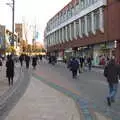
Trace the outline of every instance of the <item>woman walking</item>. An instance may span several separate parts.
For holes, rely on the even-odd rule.
[[[13,85],[14,71],[14,61],[12,59],[12,55],[8,56],[7,56],[6,69],[6,76],[8,79],[9,86],[12,85]]]

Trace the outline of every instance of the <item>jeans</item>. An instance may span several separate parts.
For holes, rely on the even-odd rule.
[[[115,100],[115,98],[117,91],[118,87],[118,83],[109,83],[109,96],[108,96],[111,100]]]

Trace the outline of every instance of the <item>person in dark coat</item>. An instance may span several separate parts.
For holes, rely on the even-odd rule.
[[[118,86],[120,74],[120,65],[116,64],[114,59],[111,59],[107,65],[106,66],[104,70],[104,75],[107,79],[107,80],[109,87],[109,94],[107,98],[107,102],[109,106],[111,106],[111,102],[114,102],[115,101],[115,97],[117,93]]]
[[[23,54],[22,56],[21,54],[19,58],[21,66],[22,68],[24,58]]]
[[[7,56],[6,69],[6,76],[8,79],[9,86],[12,85],[13,85],[14,71],[14,61],[12,60],[12,56],[10,55],[11,56]]]
[[[73,56],[73,58],[71,62],[71,69],[73,78],[76,78],[77,76],[77,71],[79,67],[79,63]]]
[[[83,72],[84,61],[84,57],[82,55],[79,59],[80,63],[80,70],[79,71],[80,73]]]
[[[91,71],[92,65],[92,57],[91,56],[87,58],[87,60],[89,71]]]
[[[25,57],[26,67],[28,70],[29,66],[30,58],[27,54]]]
[[[39,59],[42,60],[42,55],[39,55]]]
[[[32,65],[35,70],[37,63],[37,57],[35,55],[32,60]]]

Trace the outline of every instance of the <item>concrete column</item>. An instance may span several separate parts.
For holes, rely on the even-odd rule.
[[[79,19],[79,37],[83,38],[82,37],[81,26],[81,19]]]
[[[96,33],[95,29],[94,20],[94,12],[92,12],[91,15],[92,27],[92,33],[95,34]]]
[[[74,38],[77,39],[76,28],[76,22],[74,20]]]
[[[118,64],[119,63],[120,65],[120,39],[118,40],[117,41],[117,45],[115,53],[117,53],[115,55],[117,56],[115,57]]]
[[[104,26],[103,13],[103,8],[101,7],[100,9],[99,7],[99,11],[100,15],[99,13],[100,22],[99,27],[101,32],[104,32]]]
[[[88,36],[87,23],[87,16],[84,17],[85,21],[85,35]]]

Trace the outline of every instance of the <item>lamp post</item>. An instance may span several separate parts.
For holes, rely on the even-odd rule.
[[[11,0],[13,1],[10,3],[5,3],[8,5],[12,8],[12,35],[11,46],[14,46],[14,27],[15,15],[15,0]]]

